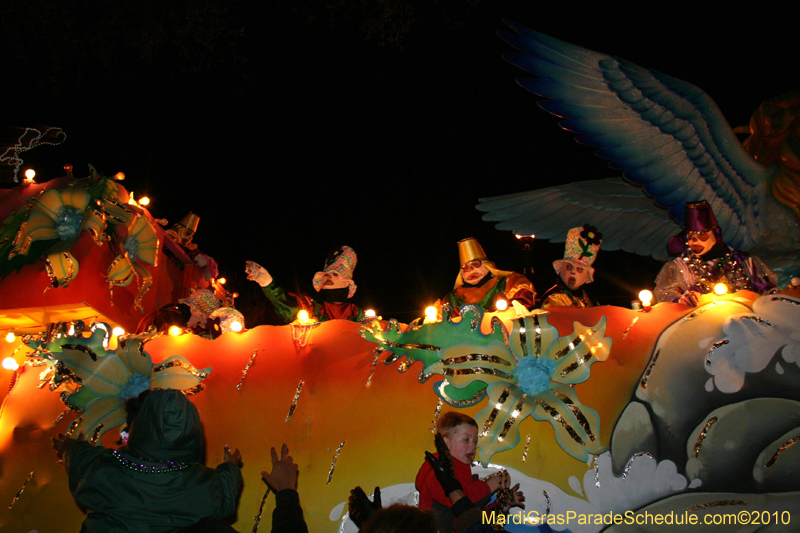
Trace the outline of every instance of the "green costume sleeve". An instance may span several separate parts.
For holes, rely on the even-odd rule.
[[[273,280],[270,284],[262,288],[263,292],[272,305],[277,315],[287,324],[295,320],[299,307],[297,304],[297,300],[289,295]]]

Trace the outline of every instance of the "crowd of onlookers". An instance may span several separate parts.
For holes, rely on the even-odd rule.
[[[202,465],[204,435],[198,410],[181,391],[156,388],[127,401],[126,442],[117,450],[89,444],[80,434],[76,439],[60,434],[52,440],[58,456],[63,458],[68,476],[69,488],[78,504],[86,513],[81,531],[85,533],[104,532],[223,533],[236,531],[228,524],[235,514],[242,485],[242,459],[238,449],[224,448],[224,461],[214,469]],[[417,476],[416,484],[420,494],[419,507],[399,504],[382,507],[380,488],[376,487],[372,501],[360,487],[355,487],[348,498],[349,516],[362,532],[438,532],[479,533],[493,530],[491,525],[481,523],[482,509],[506,512],[513,506],[524,507],[524,496],[517,485],[513,487],[505,470],[482,481],[472,474],[471,465],[477,449],[478,427],[474,419],[457,412],[447,412],[437,422],[436,453],[425,452],[426,458]],[[263,479],[275,495],[276,503],[272,518],[272,533],[302,533],[308,531],[297,491],[298,468],[284,443],[279,456],[275,448],[271,448],[272,470],[260,472]]]

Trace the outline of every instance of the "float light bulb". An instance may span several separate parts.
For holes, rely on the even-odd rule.
[[[372,318],[376,316],[376,312],[372,309],[369,309],[365,311],[365,316],[369,318]]]
[[[233,321],[230,325],[230,330],[235,332],[239,332],[242,331],[243,327],[240,321]]]
[[[723,295],[727,293],[728,292],[728,288],[726,284],[722,283],[717,283],[714,287],[714,292],[718,295]]]
[[[171,326],[168,331],[170,336],[178,336],[182,333],[182,329],[178,326]]]
[[[145,206],[149,205],[150,201],[149,197],[145,196],[143,198],[142,196],[138,202],[140,204],[138,205]]]
[[[125,330],[121,327],[117,326],[112,329],[112,334],[118,337],[125,335]]]
[[[304,310],[300,310],[297,315],[297,317],[300,322],[304,322],[308,321],[309,317],[308,311]]]
[[[16,337],[14,333],[9,331],[5,337],[5,339],[8,343],[12,343],[15,341]]]
[[[218,282],[223,285],[226,284],[226,278],[222,277],[220,278],[218,278]]]
[[[34,169],[29,168],[24,172],[26,181],[31,182],[33,182],[36,173]]]
[[[653,295],[651,291],[647,290],[643,290],[641,291],[640,291],[638,296],[644,306],[650,306],[653,298]]]
[[[430,320],[435,320],[437,315],[437,311],[435,307],[433,306],[427,306],[425,310],[425,316]]]
[[[19,366],[15,359],[12,357],[6,357],[2,362],[3,369],[4,368],[10,370],[15,370],[20,367]]]
[[[68,332],[68,336],[74,336],[76,331],[74,325],[70,325]]]
[[[499,311],[503,311],[507,309],[508,307],[508,302],[504,299],[500,298],[502,299],[498,299],[495,305],[496,309]]]
[[[114,175],[114,179],[118,181],[120,181],[124,180],[126,176],[125,175],[123,172],[119,172]]]

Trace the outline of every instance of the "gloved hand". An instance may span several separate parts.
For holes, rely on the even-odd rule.
[[[250,261],[246,261],[246,266],[245,271],[247,275],[247,279],[257,282],[262,287],[266,287],[274,280],[266,269],[257,263]]]
[[[429,452],[425,452],[426,458],[433,468],[433,470],[446,495],[457,490],[463,490],[462,486],[456,479],[453,470],[453,465],[449,450],[441,434],[437,433],[435,437],[435,443],[439,456],[438,460],[434,455]]]
[[[361,527],[364,522],[376,511],[382,508],[381,496],[379,487],[375,487],[373,502],[368,497],[361,487],[358,486],[350,491],[350,495],[348,499],[348,505],[349,515],[357,527]]]

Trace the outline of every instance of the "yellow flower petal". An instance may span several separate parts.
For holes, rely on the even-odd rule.
[[[89,203],[90,197],[88,193],[85,189],[81,188],[70,187],[61,192],[61,198],[64,205],[75,208],[82,212],[85,210]]]
[[[54,285],[57,283],[59,287],[66,288],[77,275],[79,267],[78,262],[68,250],[72,245],[74,240],[69,241],[62,241],[52,248],[47,257],[45,266],[47,273]]]
[[[100,436],[106,431],[122,424],[126,419],[126,413],[123,402],[115,396],[104,396],[93,400],[88,403],[84,415],[84,420],[73,429],[73,435],[77,435],[83,432],[87,440],[91,440],[96,437],[99,441]],[[102,427],[98,428],[102,423]]]
[[[40,195],[36,200],[32,209],[35,212],[39,212],[44,214],[55,221],[59,212],[64,205],[61,195],[58,191],[51,189]]]
[[[115,286],[127,286],[133,281],[134,273],[131,262],[127,254],[123,254],[116,257],[112,262],[106,276],[110,285]]]

